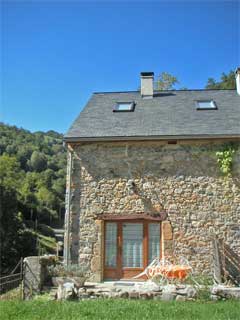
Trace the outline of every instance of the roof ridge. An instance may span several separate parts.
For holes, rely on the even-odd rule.
[[[237,89],[217,89],[204,88],[200,89],[182,89],[164,90],[154,90],[154,93],[174,92],[185,91],[234,91]],[[93,92],[93,94],[103,94],[120,93],[140,93],[140,91],[138,90],[132,90],[128,91],[107,91],[97,92]]]
[[[138,90],[131,90],[133,91],[129,90],[131,91],[107,91],[97,92],[93,92],[93,94],[98,94],[113,93],[126,93],[137,92],[141,92]]]

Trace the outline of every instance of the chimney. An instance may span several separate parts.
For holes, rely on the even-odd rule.
[[[141,72],[141,94],[143,98],[152,98],[153,96],[153,87],[154,73],[152,72]]]
[[[236,70],[236,84],[237,92],[240,96],[240,68],[239,66]]]

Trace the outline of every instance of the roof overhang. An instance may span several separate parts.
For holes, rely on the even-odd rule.
[[[125,141],[147,141],[152,140],[150,141],[156,140],[161,141],[182,140],[205,140],[229,139],[240,140],[240,134],[234,134],[236,135],[231,134],[227,135],[225,134],[223,135],[219,134],[213,135],[208,134],[205,134],[201,135],[180,135],[172,136],[174,135],[160,136],[124,136],[94,137],[70,137],[66,136],[63,138],[64,142],[68,143],[75,142],[98,142]]]

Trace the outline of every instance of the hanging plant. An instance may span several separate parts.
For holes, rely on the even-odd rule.
[[[216,152],[217,160],[219,167],[221,171],[224,175],[231,175],[232,166],[233,160],[233,156],[236,150],[236,148],[234,145],[230,144],[226,145],[225,145],[222,151],[220,151]]]

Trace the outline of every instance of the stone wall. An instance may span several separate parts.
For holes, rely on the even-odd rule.
[[[72,262],[88,265],[92,272],[92,280],[100,281],[102,277],[102,224],[100,220],[102,214],[114,214],[118,215],[144,212],[149,213],[157,212],[162,209],[166,210],[168,214],[168,220],[172,227],[173,237],[164,241],[165,253],[171,255],[183,255],[188,259],[196,272],[210,273],[211,267],[211,244],[209,230],[211,226],[236,252],[240,254],[240,149],[235,153],[232,173],[232,177],[223,177],[217,163],[216,152],[222,149],[222,142],[211,143],[202,141],[198,143],[182,142],[174,145],[163,142],[150,142],[141,142],[87,143],[70,145],[73,151],[73,161],[70,208],[70,254]],[[135,191],[131,187],[132,180],[135,184]]]
[[[44,256],[31,256],[24,258],[23,271],[24,274],[23,279],[23,283],[24,299],[30,299],[35,295],[40,293],[43,287],[46,283],[49,277],[48,268],[48,266],[54,266],[58,257],[51,255],[46,255]]]
[[[26,257],[24,260],[24,287],[23,285],[24,291],[24,295],[25,299],[27,299],[32,298],[34,294],[39,294],[42,288],[44,281],[45,269],[42,263],[41,262],[41,257],[39,256],[32,256],[30,257]]]

